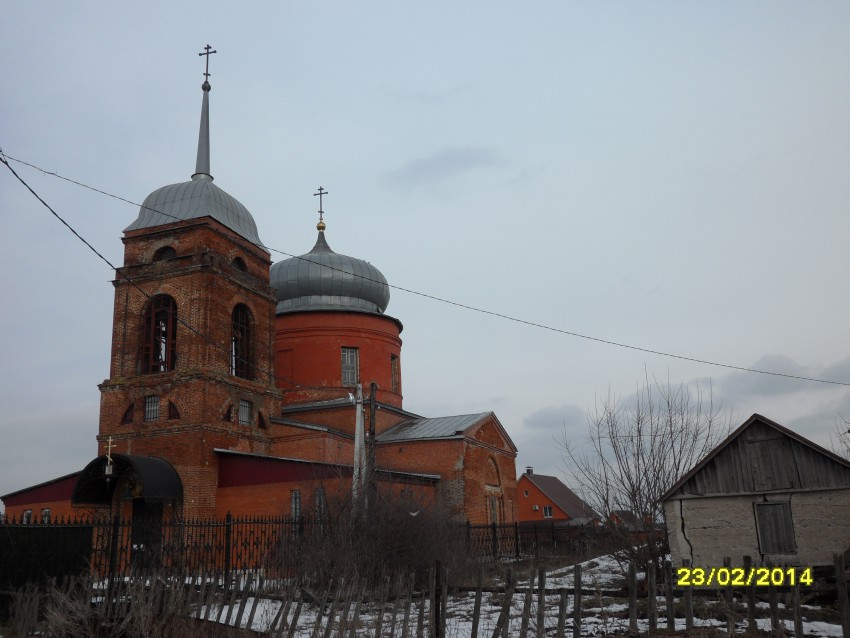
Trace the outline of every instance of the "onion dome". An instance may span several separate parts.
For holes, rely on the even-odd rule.
[[[212,86],[206,81],[202,84],[203,96],[196,169],[190,181],[165,186],[154,191],[144,200],[136,220],[124,232],[170,224],[179,221],[211,217],[254,244],[262,247],[254,219],[245,206],[214,184],[210,171],[209,116],[209,93]]]
[[[379,270],[364,260],[335,253],[329,246],[324,235],[325,222],[320,222],[317,241],[309,253],[275,263],[271,268],[270,283],[276,290],[278,315],[292,312],[325,310],[330,311],[347,311],[383,314],[389,302],[390,293],[387,281]]]

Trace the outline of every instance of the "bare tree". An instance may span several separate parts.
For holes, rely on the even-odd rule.
[[[834,434],[830,434],[830,448],[832,452],[841,457],[850,460],[850,421],[840,415],[840,422],[836,419]]]
[[[572,482],[595,509],[603,516],[624,558],[635,560],[642,565],[651,560],[659,561],[667,547],[662,505],[658,500],[676,481],[710,451],[730,431],[731,417],[713,402],[710,388],[707,396],[683,384],[675,386],[648,379],[633,401],[627,402],[611,394],[599,401],[588,418],[588,445],[578,446],[563,433],[563,457]]]

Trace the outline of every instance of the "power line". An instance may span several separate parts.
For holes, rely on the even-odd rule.
[[[662,351],[650,348],[628,344],[564,329],[447,299],[394,284],[387,284],[390,288],[459,308],[564,335],[635,351],[737,371],[799,380],[817,383],[850,387],[850,383],[758,369],[724,363]],[[54,171],[48,171],[28,162],[4,154],[0,151],[3,157],[30,167],[43,173],[134,206],[142,207],[142,205],[127,199],[63,176]],[[299,256],[268,246],[261,246],[266,250],[292,258],[301,259],[328,269],[345,272],[340,268],[314,261],[303,255]],[[96,251],[51,209],[50,209],[68,228],[100,257],[109,263],[102,255]],[[384,283],[359,274],[346,272],[346,274],[372,282],[382,284]],[[145,208],[179,221],[185,221],[180,218],[149,207]],[[44,203],[26,183],[12,171],[37,198]],[[3,159],[4,164],[11,170],[11,166]]]

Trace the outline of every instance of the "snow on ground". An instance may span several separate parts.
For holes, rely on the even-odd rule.
[[[628,634],[628,618],[617,618],[627,610],[627,605],[601,595],[602,591],[620,588],[625,582],[624,572],[619,563],[609,555],[582,563],[582,580],[584,589],[597,589],[601,594],[582,597],[582,636],[590,638],[607,634]],[[458,592],[448,599],[446,637],[451,638],[467,638],[471,636],[474,601],[474,592]],[[501,604],[499,595],[485,592],[482,598],[478,637],[491,636],[500,612]],[[550,591],[566,587],[569,592],[566,617],[567,635],[572,635],[572,606],[573,567],[567,567],[547,574],[546,586]],[[274,620],[282,603],[264,599],[258,603],[252,626],[254,630],[265,631]],[[311,638],[316,620],[317,606],[304,604],[297,625],[296,638]],[[803,627],[805,636],[839,637],[843,634],[840,625],[804,620]],[[546,596],[544,617],[548,635],[553,635],[557,626],[560,597],[557,593]],[[518,636],[522,615],[524,592],[516,592],[510,614],[510,635]],[[377,611],[373,604],[362,608],[358,635],[373,635]],[[418,613],[418,599],[411,607],[408,635],[415,635]],[[725,623],[717,620],[694,618],[695,627],[725,627]],[[536,635],[536,594],[532,599],[529,635]],[[385,608],[383,620],[384,634],[389,635],[389,628],[392,623],[392,604]],[[666,627],[665,611],[666,599],[658,597],[659,627]],[[254,601],[250,598],[245,604],[240,626],[245,626]],[[395,624],[395,636],[400,636],[404,610],[399,608]],[[757,619],[758,629],[770,630],[770,619]],[[793,621],[782,621],[787,635],[793,635]],[[648,621],[638,619],[639,632],[648,632]],[[685,630],[685,619],[677,618],[675,622],[676,630]],[[528,575],[518,580],[518,588],[528,587]],[[425,602],[425,624],[428,625],[429,605]],[[735,630],[743,632],[747,623],[739,623]],[[234,618],[230,624],[237,624]]]

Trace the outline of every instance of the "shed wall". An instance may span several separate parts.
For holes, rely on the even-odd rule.
[[[691,559],[693,566],[708,567],[722,566],[724,557],[731,557],[734,565],[740,565],[743,556],[750,555],[756,564],[771,560],[774,564],[806,566],[832,564],[833,553],[846,551],[850,546],[850,489],[805,492],[773,493],[768,496],[754,495],[701,498],[671,499],[664,503],[672,559],[675,565],[680,565],[683,558]],[[761,554],[754,510],[754,503],[790,501],[796,552],[788,554]]]

